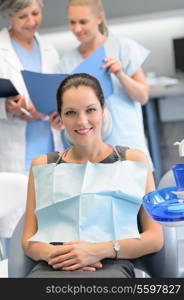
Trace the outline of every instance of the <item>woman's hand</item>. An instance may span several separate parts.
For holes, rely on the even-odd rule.
[[[24,118],[24,120],[29,121],[37,120],[40,119],[44,119],[45,117],[45,115],[37,111],[33,104],[28,104],[26,108],[29,113],[30,113],[32,117],[29,117],[25,115]]]
[[[61,118],[58,114],[57,112],[53,112],[49,117],[49,121],[52,127],[57,130],[63,130],[64,128]]]
[[[102,268],[102,264],[100,261],[96,263],[85,267],[80,268],[77,270],[86,271],[94,272],[98,269],[101,269]]]
[[[19,95],[15,96],[7,98],[6,103],[6,110],[10,113],[26,121],[30,121],[44,118],[46,116],[41,113],[37,112],[33,104],[30,104],[26,105],[26,103],[25,99],[22,95]],[[21,108],[23,108],[28,111],[31,115],[30,116],[26,115],[22,110],[21,112]]]
[[[108,73],[113,73],[118,77],[122,72],[122,66],[121,62],[118,58],[112,57],[107,57],[103,60],[106,62],[102,65],[103,68],[107,68]]]
[[[12,97],[7,98],[6,101],[6,110],[13,115],[18,116],[20,118],[22,118],[23,114],[20,109],[21,108],[25,108],[26,110],[26,105],[25,98],[21,95],[20,94]]]
[[[138,102],[142,105],[143,105],[148,101],[149,93],[149,88],[147,83],[145,79],[144,73],[142,69],[143,68],[139,68],[131,77],[124,72],[123,69],[122,64],[120,60],[114,57],[107,57],[103,60],[106,62],[102,65],[102,68],[107,68],[107,73],[112,73],[117,76],[118,79],[123,88],[131,99]]]
[[[69,271],[73,270],[94,271],[97,269],[102,267],[99,256],[98,257],[97,244],[95,243],[79,241],[73,241],[71,242],[67,242],[53,250],[49,255],[48,264],[52,266],[55,269],[65,270]]]

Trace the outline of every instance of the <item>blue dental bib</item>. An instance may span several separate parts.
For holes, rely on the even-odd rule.
[[[134,238],[139,238],[139,232],[137,226],[137,215],[145,192],[147,173],[147,165],[141,162],[125,161],[117,161],[109,164],[96,163],[74,164],[68,163],[64,163],[57,165],[54,163],[46,165],[33,167],[36,197],[36,208],[35,213],[37,217],[38,225],[38,231],[33,237],[28,240],[32,241],[52,242],[57,241],[64,242],[74,240],[82,240],[94,242],[99,242],[117,239]]]

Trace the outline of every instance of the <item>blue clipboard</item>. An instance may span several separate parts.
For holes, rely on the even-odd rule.
[[[87,73],[97,78],[99,81],[101,85],[104,95],[105,99],[107,99],[112,93],[113,95],[113,88],[111,76],[112,75],[108,74],[107,69],[103,69],[102,66],[105,62],[104,63],[104,59],[106,56],[105,49],[103,45],[102,45],[89,56],[80,64],[72,71],[72,74],[77,73]]]
[[[67,76],[69,75],[65,74],[50,74],[33,72],[24,70],[25,71],[21,71],[23,78],[29,94],[30,98],[36,109],[38,111],[46,115],[50,115],[53,112],[57,111],[57,103],[56,96],[57,90],[62,80]]]
[[[63,79],[70,74],[51,74],[39,73],[25,70],[21,71],[23,78],[29,94],[31,100],[35,106],[38,111],[48,116],[51,112],[57,111],[57,106],[56,93],[59,85]],[[105,99],[109,97],[113,92],[113,87],[111,78],[110,74],[107,73],[107,69],[103,69],[102,65],[106,56],[104,46],[102,45],[95,51],[86,59],[73,70],[71,74],[80,73],[87,73],[95,77],[99,80],[104,94]]]

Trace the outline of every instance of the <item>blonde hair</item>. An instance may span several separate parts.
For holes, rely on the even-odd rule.
[[[68,0],[68,9],[71,6],[91,6],[94,10],[96,14],[98,14],[103,13],[104,17],[104,20],[98,25],[100,33],[103,35],[107,36],[108,34],[108,28],[106,24],[105,17],[105,12],[103,7],[102,2],[101,0]]]

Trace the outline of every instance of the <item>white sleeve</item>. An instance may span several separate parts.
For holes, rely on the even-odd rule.
[[[6,98],[0,98],[0,119],[7,119],[7,115],[6,108],[5,104]]]
[[[73,50],[69,51],[61,57],[60,64],[60,68],[59,66],[60,72],[61,73],[66,74],[70,74],[83,60],[78,53],[79,52],[75,50],[77,49],[71,49]]]
[[[131,76],[140,68],[150,53],[150,51],[137,42],[133,40],[129,39],[123,39],[120,43],[120,59],[122,62],[124,72],[128,75]]]
[[[55,48],[52,47],[52,52],[51,50],[52,54],[51,52],[52,57],[53,67],[53,72],[55,73],[59,73],[60,69],[59,71],[60,59],[60,58],[58,53]]]
[[[59,72],[63,74],[65,74],[69,73],[67,66],[67,59],[68,61],[67,56],[63,56],[63,58],[62,56],[59,64]]]

